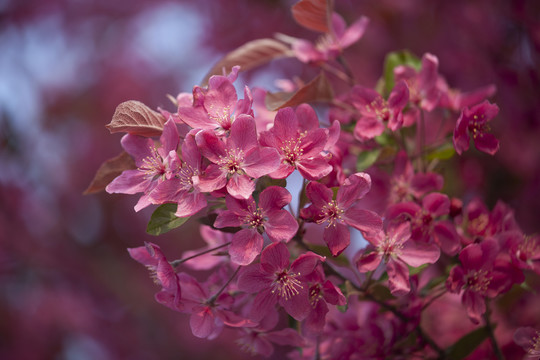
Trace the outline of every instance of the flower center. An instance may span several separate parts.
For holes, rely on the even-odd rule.
[[[480,115],[474,115],[472,121],[469,121],[468,128],[469,132],[472,134],[473,138],[477,138],[479,136],[481,137],[483,133],[490,130],[488,125],[485,120],[485,116],[486,115],[482,114]]]
[[[465,287],[475,292],[482,293],[486,292],[490,283],[492,279],[492,275],[488,275],[488,271],[484,269],[474,270],[469,272],[466,277],[466,283]]]
[[[193,169],[191,166],[184,163],[176,176],[180,179],[181,189],[188,190],[194,189],[193,188],[193,176],[197,176],[198,175],[198,171],[197,169]]]
[[[141,171],[145,174],[147,178],[152,179],[165,175],[167,171],[167,167],[162,158],[159,154],[155,146],[150,149],[152,154],[142,160],[143,164],[139,167],[139,171]]]
[[[230,106],[226,106],[220,109],[216,109],[214,105],[210,105],[208,115],[209,118],[214,121],[225,131],[229,131],[232,124],[231,110]]]
[[[401,250],[403,247],[403,243],[398,242],[394,239],[386,236],[384,241],[377,247],[377,252],[381,253],[386,263],[391,258],[395,259],[401,254]]]
[[[518,247],[517,256],[518,254],[519,259],[523,261],[527,261],[528,259],[533,258],[536,254],[540,252],[540,242],[536,241],[535,237],[528,236],[524,236],[523,241]]]
[[[259,208],[254,206],[250,206],[249,209],[251,213],[244,219],[244,223],[253,228],[257,228],[263,225],[266,219],[264,217],[262,209]]]
[[[320,284],[316,284],[312,286],[311,286],[309,291],[310,303],[313,308],[315,308],[320,299],[324,298],[323,297]]]
[[[244,152],[239,149],[225,149],[226,155],[224,156],[220,156],[218,162],[222,170],[228,172],[230,175],[241,172],[241,165],[243,161],[244,157]]]
[[[290,273],[286,270],[283,271],[275,274],[276,278],[272,285],[273,288],[271,292],[276,293],[281,297],[285,298],[285,300],[288,300],[294,296],[299,294],[299,289],[303,288],[300,281],[296,279],[301,273]]]
[[[528,351],[530,355],[534,355],[536,356],[540,355],[540,332],[538,331],[537,331],[535,336],[530,340],[530,346]]]
[[[335,200],[332,201],[322,207],[322,213],[321,211],[322,218],[316,223],[322,223],[328,221],[327,227],[334,226],[336,225],[336,222],[341,221],[342,215],[344,212],[337,204]]]
[[[283,142],[280,149],[283,154],[284,158],[284,162],[294,167],[296,162],[303,154],[303,150],[300,146],[301,139],[306,136],[306,132],[300,134],[296,139],[289,139]]]

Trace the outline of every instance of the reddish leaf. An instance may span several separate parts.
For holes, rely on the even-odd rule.
[[[103,191],[108,184],[125,170],[135,169],[136,167],[135,163],[131,156],[125,152],[123,152],[115,157],[106,161],[101,165],[89,186],[83,193],[84,195],[96,193]]]
[[[132,134],[150,137],[161,135],[166,118],[159,113],[151,109],[139,101],[131,100],[122,103],[117,107],[113,116],[111,123],[106,126],[111,133],[122,132],[127,132]]]
[[[329,101],[333,99],[333,93],[331,85],[322,72],[321,74],[314,79],[296,91],[291,93],[286,92],[268,93],[265,99],[266,107],[270,110],[277,110],[286,107],[290,107],[299,105],[303,103],[322,101]]]
[[[292,6],[292,14],[295,20],[301,25],[308,29],[320,32],[329,32],[330,27],[329,26],[332,10],[331,9],[331,0],[302,0]]]
[[[248,42],[229,53],[216,64],[205,77],[202,84],[206,84],[209,78],[213,75],[222,75],[224,68],[226,73],[230,72],[233,66],[239,65],[241,67],[241,71],[245,71],[263,64],[280,57],[293,56],[293,54],[289,47],[277,40],[268,38],[264,38]]]

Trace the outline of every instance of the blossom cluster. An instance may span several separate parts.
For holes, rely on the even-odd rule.
[[[153,242],[128,250],[132,258],[149,268],[155,283],[162,289],[154,296],[158,303],[190,316],[190,328],[196,337],[214,339],[226,328],[236,331],[242,348],[250,353],[271,356],[275,345],[296,347],[288,354],[292,359],[399,358],[414,356],[446,356],[452,349],[442,347],[422,329],[422,312],[442,296],[459,295],[471,324],[485,324],[495,354],[501,353],[492,329],[490,304],[517,285],[526,284],[526,275],[540,275],[540,237],[522,232],[510,207],[500,201],[491,211],[480,199],[462,199],[447,190],[440,164],[469,150],[471,138],[477,150],[493,156],[499,149],[499,142],[490,131],[489,122],[498,114],[498,107],[487,100],[496,91],[492,85],[468,93],[451,88],[438,69],[439,59],[429,52],[420,58],[403,52],[375,88],[357,84],[344,58],[344,50],[362,38],[369,21],[363,17],[348,27],[340,15],[328,12],[326,21],[314,24],[308,8],[295,8],[298,23],[323,33],[317,42],[287,37],[239,49],[244,57],[225,58],[220,64],[226,71],[210,75],[204,85],[194,86],[191,93],[180,93],[174,100],[176,110],[155,112],[136,102],[126,103],[109,124],[110,131],[125,131],[121,144],[134,163],[118,165],[116,177],[104,187],[108,193],[141,194],[134,210],[157,206],[154,214],[169,216],[165,224],[153,216],[149,224],[167,231],[192,218],[201,220],[201,235],[208,245],[174,259]],[[284,55],[321,69],[323,75],[305,84],[288,81],[290,91],[285,96],[245,86],[240,96],[235,88],[240,71]],[[348,90],[336,95],[325,73],[349,84]],[[191,271],[211,271],[205,282],[195,279]],[[531,350],[533,355],[538,355],[538,334]],[[326,102],[326,107],[309,105],[315,102]],[[516,339],[524,338],[523,331],[516,333]],[[253,59],[263,53],[264,59]]]

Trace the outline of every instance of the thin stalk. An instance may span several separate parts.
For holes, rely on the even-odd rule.
[[[419,149],[418,149],[420,164],[420,172],[424,172],[425,166],[425,155],[424,151],[425,145],[425,121],[424,114],[423,110],[420,110],[420,114],[419,135]]]
[[[488,336],[489,336],[493,351],[495,355],[498,360],[504,360],[505,358],[499,346],[494,334],[494,330],[493,325],[490,319],[490,315],[491,313],[489,307],[489,302],[487,297],[485,301],[486,305],[486,311],[483,316],[486,324],[486,328],[488,332]]]
[[[207,303],[211,305],[213,305],[215,301],[219,296],[226,288],[236,276],[238,273],[241,267],[242,266],[239,266],[228,281],[226,283],[218,292],[209,299]]]
[[[211,249],[206,250],[188,257],[183,259],[178,259],[170,262],[171,266],[174,268],[178,267],[181,264],[187,261],[205,254],[216,250],[222,248],[231,244],[231,241]]]

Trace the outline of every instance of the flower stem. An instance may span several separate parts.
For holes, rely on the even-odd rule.
[[[489,308],[489,301],[486,297],[485,304],[486,302],[486,311],[483,316],[486,324],[486,328],[488,332],[488,336],[489,336],[493,351],[495,355],[498,360],[503,360],[505,359],[499,346],[494,334],[494,327],[490,319],[491,312]]]
[[[179,265],[187,261],[205,254],[216,250],[222,248],[231,244],[231,241],[211,249],[206,250],[188,257],[183,259],[178,259],[170,262],[171,266],[176,269]]]
[[[226,288],[236,276],[238,273],[241,267],[242,266],[239,266],[228,281],[226,282],[220,290],[207,301],[208,304],[213,304],[215,301],[219,296]]]

